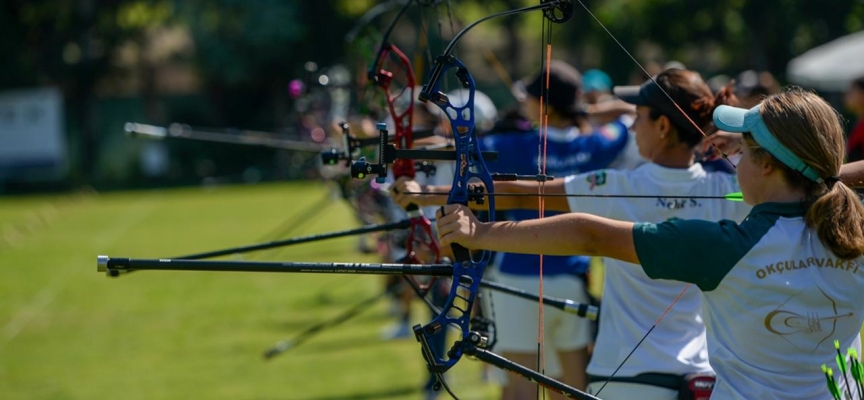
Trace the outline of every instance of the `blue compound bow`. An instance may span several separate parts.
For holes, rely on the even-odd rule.
[[[488,196],[488,213],[491,219],[495,212],[493,178],[485,163],[475,131],[474,99],[476,91],[475,82],[465,65],[452,54],[455,45],[468,31],[480,23],[498,17],[538,10],[542,10],[545,18],[554,23],[566,22],[572,15],[573,7],[571,0],[541,0],[539,5],[501,12],[483,18],[469,25],[457,34],[448,45],[443,54],[437,58],[429,81],[418,96],[421,101],[431,101],[442,110],[450,122],[454,139],[457,166],[447,204],[467,204],[471,201],[481,203]],[[491,256],[491,252],[483,251],[474,258],[469,249],[459,245],[452,245],[455,261],[453,268],[453,280],[448,299],[440,314],[428,324],[414,326],[414,333],[421,346],[430,371],[436,375],[438,380],[437,388],[444,387],[452,397],[457,398],[444,381],[443,374],[457,363],[465,353],[497,366],[523,375],[541,385],[570,397],[591,399],[595,397],[548,378],[543,375],[502,358],[483,349],[486,340],[479,333],[469,330],[470,313],[479,289],[484,270]],[[452,72],[464,88],[468,90],[467,102],[459,106],[454,105],[440,89],[442,78]],[[456,327],[461,331],[461,336],[446,353],[446,358],[438,356],[440,349],[433,348],[434,338],[446,334],[448,325]],[[470,187],[469,182],[479,182],[490,192],[487,196]]]

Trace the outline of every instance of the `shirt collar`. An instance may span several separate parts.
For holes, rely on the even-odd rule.
[[[755,205],[749,214],[752,215],[759,213],[778,214],[778,215],[791,217],[802,216],[806,213],[807,209],[806,205],[802,202],[768,202]]]

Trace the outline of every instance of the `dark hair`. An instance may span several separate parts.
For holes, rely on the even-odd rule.
[[[552,60],[549,65],[548,90],[545,94],[547,105],[552,111],[561,116],[575,121],[583,115],[580,104],[582,77],[579,71],[568,63],[558,60]],[[545,70],[540,70],[528,80],[525,81],[525,92],[538,100],[545,92],[547,75]]]
[[[856,79],[852,82],[852,84],[853,85],[861,90],[864,90],[864,76],[861,77]]]
[[[649,115],[652,120],[656,120],[662,115],[667,115],[677,135],[679,141],[693,148],[704,140],[703,133],[709,135],[716,131],[712,118],[714,109],[720,105],[736,105],[737,101],[730,86],[725,87],[715,96],[707,84],[698,73],[694,71],[672,68],[662,72],[654,79],[657,83],[672,99],[689,118],[688,122],[676,115],[670,115],[657,107],[652,106]],[[694,127],[694,122],[698,127]]]

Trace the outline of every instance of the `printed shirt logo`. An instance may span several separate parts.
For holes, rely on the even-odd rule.
[[[767,314],[764,320],[764,326],[770,332],[780,336],[799,350],[804,351],[815,352],[823,342],[833,337],[838,320],[852,317],[855,313],[838,311],[837,302],[819,287],[811,287],[791,296],[773,311]]]
[[[597,172],[588,176],[586,180],[589,184],[589,190],[593,190],[595,187],[604,186],[607,182],[607,175],[605,171],[600,171],[602,172]]]
[[[617,124],[608,124],[599,128],[599,132],[603,135],[602,136],[610,141],[614,141],[618,139],[622,135],[624,131],[623,127]]]

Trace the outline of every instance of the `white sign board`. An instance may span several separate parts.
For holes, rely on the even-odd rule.
[[[63,96],[57,88],[40,88],[24,90],[0,92],[0,179],[57,179],[65,174],[67,166],[67,150],[64,130],[63,109]]]

